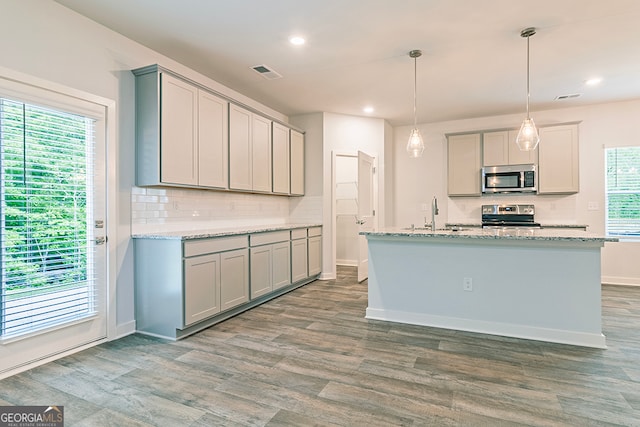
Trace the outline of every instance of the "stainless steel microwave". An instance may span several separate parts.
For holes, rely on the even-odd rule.
[[[535,164],[522,164],[518,165],[488,166],[482,168],[482,193],[501,193],[524,192],[533,193],[537,192],[537,168]]]

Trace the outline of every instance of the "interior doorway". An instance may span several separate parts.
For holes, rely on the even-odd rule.
[[[374,178],[376,157],[361,152],[355,153],[346,153],[334,152],[332,161],[333,179],[333,254],[336,266],[354,266],[358,268],[358,280],[361,281],[367,278],[367,262],[368,258],[366,241],[364,237],[359,235],[360,231],[374,228],[378,222],[375,213],[377,209],[377,186]]]

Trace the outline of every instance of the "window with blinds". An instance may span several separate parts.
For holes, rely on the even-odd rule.
[[[95,313],[95,283],[92,264],[93,237],[90,225],[92,221],[91,199],[94,138],[94,120],[73,114],[0,98],[0,271],[2,279],[0,298],[0,339],[7,339],[44,330],[91,316]]]
[[[608,236],[630,236],[634,238],[640,238],[640,147],[619,147],[606,149],[605,153],[606,159],[606,202],[607,206],[606,231]]]

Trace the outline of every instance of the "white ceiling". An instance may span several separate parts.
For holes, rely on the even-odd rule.
[[[393,126],[413,123],[413,98],[414,64],[407,52],[420,48],[424,53],[417,63],[418,83],[418,123],[520,112],[524,114],[526,97],[526,39],[519,36],[521,30],[531,26],[539,29],[531,39],[531,111],[564,107],[640,98],[640,0],[252,0],[55,0],[60,3],[229,87],[288,115],[321,111],[364,116],[362,109],[366,104],[376,108],[372,116],[387,119]],[[268,81],[249,68],[263,63],[284,77]],[[304,35],[308,42],[302,47],[291,46],[287,39],[294,34]],[[585,85],[585,80],[593,76],[603,77],[602,84],[593,87]],[[580,93],[581,97],[554,102],[555,96]]]

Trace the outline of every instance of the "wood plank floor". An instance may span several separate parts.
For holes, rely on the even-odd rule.
[[[348,426],[442,425],[479,426],[533,425],[538,426],[640,425],[640,288],[603,286],[603,321],[609,349],[601,350],[367,320],[363,318],[367,303],[366,282],[358,285],[353,268],[340,268],[337,281],[317,281],[184,340],[172,342],[136,335],[110,342],[0,381],[0,405],[65,405],[66,426]]]

